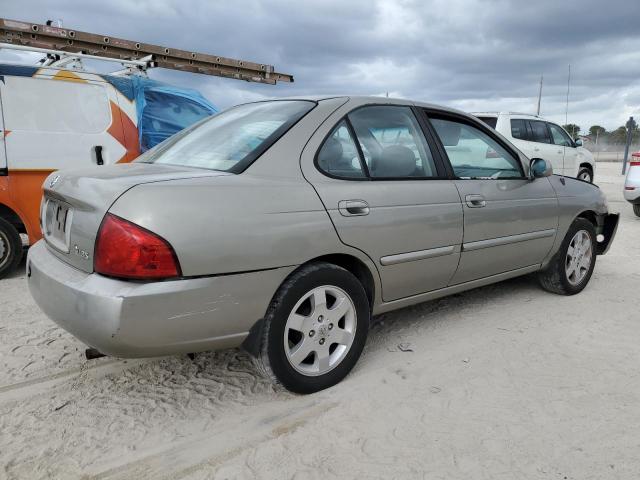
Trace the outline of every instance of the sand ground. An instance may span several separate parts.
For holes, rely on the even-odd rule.
[[[22,272],[0,282],[0,478],[99,478],[176,479],[235,478],[528,479],[635,479],[640,477],[640,222],[622,198],[619,164],[599,164],[595,179],[609,196],[610,208],[623,212],[617,237],[609,254],[599,258],[591,283],[582,294],[566,298],[541,291],[533,278],[517,279],[384,315],[372,330],[367,347],[356,369],[338,386],[311,396],[292,395],[257,376],[247,355],[240,351],[198,354],[193,362],[187,356],[130,361],[105,358],[86,362],[83,345],[47,319],[30,299]]]

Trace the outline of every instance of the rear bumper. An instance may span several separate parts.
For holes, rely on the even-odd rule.
[[[119,357],[146,357],[238,347],[247,336],[254,323],[263,317],[274,293],[294,267],[281,268],[258,272],[161,282],[139,283],[116,280],[96,274],[88,274],[68,265],[49,252],[44,242],[40,241],[30,249],[27,261],[28,285],[33,298],[50,319],[82,341],[106,354]]]
[[[603,236],[602,242],[598,242],[596,248],[596,252],[598,255],[602,255],[606,254],[610,247],[617,232],[619,220],[619,213],[608,213],[610,214],[599,215],[597,218],[597,234]]]

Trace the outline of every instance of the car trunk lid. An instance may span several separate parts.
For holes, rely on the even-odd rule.
[[[129,164],[107,166],[98,168],[82,169],[55,172],[46,179],[44,185],[44,195],[41,208],[41,225],[46,243],[54,254],[67,263],[88,273],[93,272],[93,253],[97,234],[104,216],[112,204],[123,194],[136,185],[182,179],[229,175],[224,172],[167,165],[133,163]]]

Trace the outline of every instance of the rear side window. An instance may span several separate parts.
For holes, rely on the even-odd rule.
[[[456,176],[463,179],[489,179],[522,178],[523,174],[519,159],[503,147],[486,133],[476,127],[454,120],[446,118],[431,118],[431,122],[441,140]]]
[[[532,120],[528,122],[530,126],[532,137],[529,139],[534,142],[551,144],[552,142],[546,123],[542,121]]]
[[[511,119],[511,134],[513,138],[524,140],[529,140],[529,138],[526,125],[525,120],[521,119]]]
[[[367,178],[363,170],[355,141],[352,136],[345,120],[343,120],[336,126],[319,151],[317,161],[319,168],[332,176],[352,178]]]
[[[489,116],[481,116],[477,118],[492,128],[495,129],[497,124],[497,117]]]

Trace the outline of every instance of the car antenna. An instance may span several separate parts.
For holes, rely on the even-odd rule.
[[[539,92],[537,104],[537,110],[536,115],[538,116],[540,115],[541,107],[541,101],[543,82],[543,74],[541,74],[539,86]]]
[[[37,24],[0,18],[0,48],[44,53],[46,56],[41,63],[45,67],[59,67],[70,64],[82,70],[81,59],[103,60],[122,64],[126,69],[111,74],[116,75],[145,74],[148,69],[158,67],[260,83],[273,84],[280,82],[293,82],[293,75],[276,72],[274,66],[237,59],[182,50],[75,30],[62,26],[62,22],[49,21],[45,24]]]

